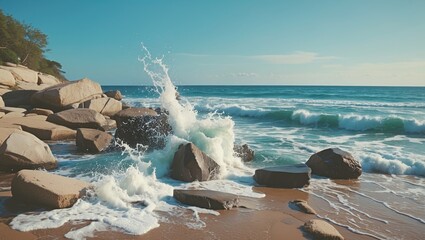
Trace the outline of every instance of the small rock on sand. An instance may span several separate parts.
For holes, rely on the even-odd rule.
[[[313,239],[328,240],[342,240],[344,239],[342,235],[330,224],[327,222],[323,220],[318,219],[314,219],[305,223],[303,227],[306,232],[310,233],[313,237]]]

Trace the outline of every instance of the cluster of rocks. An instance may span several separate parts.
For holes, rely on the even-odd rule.
[[[82,152],[97,153],[104,151],[110,147],[114,141],[120,141],[132,147],[144,146],[148,150],[164,148],[165,144],[165,137],[173,131],[168,122],[167,113],[159,109],[125,107],[121,102],[122,96],[119,91],[103,92],[99,84],[87,78],[76,81],[62,82],[49,75],[38,73],[24,67],[8,65],[0,67],[0,170],[18,172],[12,183],[12,195],[19,199],[36,202],[52,208],[60,208],[72,206],[84,193],[90,187],[88,183],[32,169],[52,169],[57,167],[57,161],[45,141],[66,140],[75,140],[77,148]],[[312,155],[306,163],[257,169],[253,177],[259,185],[277,188],[301,188],[309,185],[311,174],[337,179],[356,179],[362,174],[361,165],[352,155],[337,148],[330,148]],[[220,172],[220,165],[193,143],[189,142],[180,145],[174,155],[170,171],[170,177],[184,182],[201,181],[216,179]],[[173,195],[179,201],[185,204],[211,209],[229,209],[239,206],[239,195],[207,190],[193,190],[175,189]],[[244,163],[254,160],[255,153],[247,144],[234,146],[235,156],[240,158]],[[295,200],[289,204],[306,213],[315,214],[314,210],[305,201]],[[306,231],[313,231],[323,226],[323,222],[308,222],[305,227]],[[108,130],[116,129],[114,137]]]

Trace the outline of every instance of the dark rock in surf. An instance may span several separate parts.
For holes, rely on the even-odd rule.
[[[171,127],[168,123],[168,118],[166,114],[162,113],[157,113],[155,110],[147,108],[129,108],[120,111],[112,117],[116,120],[117,128],[115,136],[132,147],[136,147],[138,143],[149,148],[147,149],[159,149],[165,147],[165,137],[172,131]]]
[[[301,188],[308,185],[311,175],[311,169],[304,164],[296,164],[294,165],[286,165],[274,167],[270,167],[261,169],[257,169],[255,172],[254,179],[258,184],[263,185],[270,187],[285,188]]]
[[[113,137],[113,136],[108,133],[99,130],[93,129],[84,128],[80,128],[77,130],[76,139],[76,144],[79,150],[85,152],[94,153],[98,153],[103,151],[109,147],[112,141]]]
[[[188,143],[186,144],[181,144],[175,154],[174,157],[171,168],[171,177],[175,179],[187,182],[198,181],[205,181],[210,180],[215,178],[218,173],[220,168],[218,164],[212,159],[203,152],[196,146],[192,143]]]
[[[202,208],[217,210],[229,210],[233,208],[239,206],[239,198],[237,195],[221,192],[209,190],[181,190],[175,189],[173,192],[173,196],[180,202],[185,204]]]
[[[235,145],[234,147],[234,151],[236,156],[241,158],[243,162],[249,162],[253,160],[255,152],[250,148],[249,147],[247,144],[242,144],[244,145]]]
[[[312,155],[306,163],[312,170],[312,173],[318,175],[328,177],[334,179],[356,179],[360,176],[362,172],[362,168],[359,162],[349,153],[342,150],[338,148],[330,148],[319,152]]]

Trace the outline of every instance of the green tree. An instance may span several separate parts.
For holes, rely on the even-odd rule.
[[[61,79],[65,79],[63,75],[62,66],[57,62],[45,58],[44,54],[48,51],[46,47],[48,43],[46,34],[35,28],[29,25],[21,23],[10,16],[6,15],[0,10],[0,63],[9,62],[21,64],[38,71],[53,75]]]

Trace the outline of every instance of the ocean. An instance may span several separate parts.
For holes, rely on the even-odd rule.
[[[158,63],[163,72],[156,74],[148,69],[147,73],[153,80],[155,86],[103,86],[103,91],[120,90],[127,104],[134,107],[162,107],[168,109],[174,133],[168,137],[165,149],[146,153],[143,148],[133,149],[122,143],[123,151],[105,153],[97,155],[80,155],[72,142],[51,143],[50,147],[59,161],[58,174],[75,177],[89,181],[95,186],[92,192],[70,209],[54,210],[31,215],[22,213],[11,222],[12,227],[23,231],[58,227],[69,221],[94,220],[90,225],[72,230],[64,236],[76,239],[92,236],[94,232],[112,229],[135,235],[143,234],[167,221],[167,214],[176,216],[187,209],[172,198],[173,188],[201,188],[224,191],[261,199],[265,195],[254,191],[252,187],[256,185],[251,176],[256,168],[306,162],[313,153],[331,147],[338,147],[351,153],[362,165],[364,173],[358,181],[340,182],[318,177],[313,178],[309,187],[302,190],[318,201],[325,202],[326,207],[318,209],[318,217],[326,219],[351,231],[381,239],[419,239],[424,234],[425,214],[425,87],[356,87],[334,86],[176,86],[182,100],[175,100],[175,88],[162,63]],[[167,174],[175,151],[180,143],[193,142],[222,166],[221,179],[207,182],[182,183],[169,178]],[[243,163],[233,155],[233,143],[242,144],[247,143],[255,152],[255,159],[249,163]],[[208,228],[197,213],[217,215],[215,211],[191,208],[195,214],[191,217],[181,217],[188,228]]]

